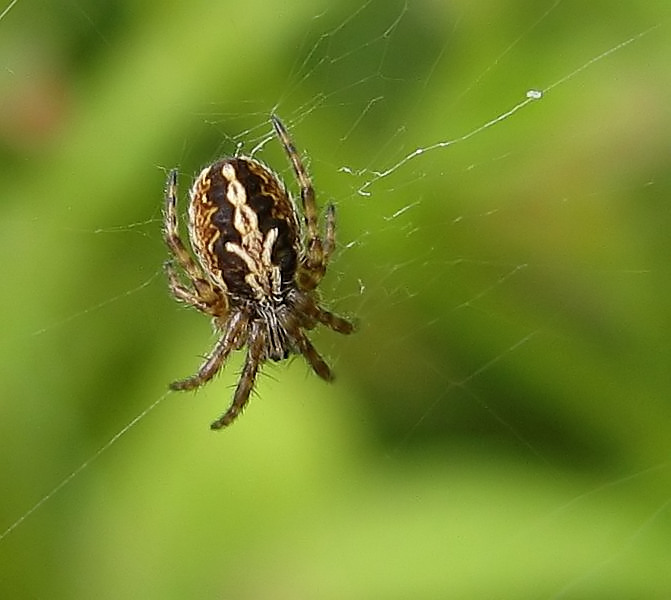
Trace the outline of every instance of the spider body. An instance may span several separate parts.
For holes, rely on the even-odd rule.
[[[217,430],[230,424],[247,404],[260,366],[267,360],[281,361],[293,353],[302,354],[318,376],[326,380],[333,379],[331,370],[305,334],[320,323],[345,335],[353,331],[352,323],[321,308],[316,289],[324,274],[335,243],[335,214],[333,205],[328,205],[324,240],[319,234],[314,189],[294,145],[280,120],[272,116],[273,127],[291,162],[301,190],[302,218],[278,176],[260,162],[250,157],[225,158],[203,169],[196,179],[190,193],[188,228],[191,247],[197,261],[193,259],[179,235],[177,213],[177,171],[171,171],[168,178],[164,222],[164,238],[173,258],[165,264],[171,291],[177,299],[211,316],[219,339],[194,376],[171,383],[172,390],[187,390],[199,387],[214,377],[232,351],[247,347],[247,356],[230,408],[210,426]]]

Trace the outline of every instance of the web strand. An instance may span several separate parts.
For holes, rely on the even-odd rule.
[[[4,539],[45,504],[69,484],[126,434],[164,400],[170,392],[168,391],[161,396],[136,416],[125,426],[102,446],[89,458],[82,463],[74,470],[62,480],[49,492],[44,496],[27,511],[0,534],[0,542]]]

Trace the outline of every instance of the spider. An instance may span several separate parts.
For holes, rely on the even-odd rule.
[[[176,299],[210,316],[218,339],[196,374],[169,384],[172,390],[193,390],[211,380],[223,366],[232,351],[247,348],[245,363],[230,408],[210,426],[215,431],[231,424],[246,406],[260,367],[266,360],[281,361],[293,353],[302,354],[317,375],[328,382],[333,379],[332,371],[305,334],[320,323],[341,334],[349,334],[355,329],[351,322],[328,311],[320,305],[317,288],[324,275],[335,244],[335,210],[332,204],[327,205],[324,237],[320,237],[314,190],[309,175],[285,127],[277,116],[271,115],[273,128],[291,163],[300,189],[302,218],[279,176],[256,159],[244,156],[226,157],[204,168],[197,177],[191,189],[188,213],[188,229],[193,258],[179,234],[177,211],[177,170],[171,170],[167,179],[164,218],[164,238],[171,255],[165,266],[170,289]]]

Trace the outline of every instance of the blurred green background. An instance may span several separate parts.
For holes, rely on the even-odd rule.
[[[19,0],[0,21],[0,98],[2,313],[1,486],[0,537],[0,598],[63,598],[671,598],[670,328],[671,167],[671,7],[665,2],[482,1],[260,2],[42,2]],[[268,116],[273,109],[283,118],[308,162],[321,206],[332,200],[338,209],[338,248],[321,292],[332,310],[357,318],[360,330],[351,338],[320,330],[312,338],[338,374],[333,386],[316,379],[301,359],[265,368],[246,414],[228,430],[213,434],[208,426],[229,404],[242,359],[236,355],[216,381],[195,394],[166,394],[167,382],[190,374],[214,342],[207,318],[172,301],[162,273],[161,205],[166,170],[179,165],[182,203],[194,172],[220,155],[251,151],[278,170],[295,190],[288,162],[271,134]],[[482,127],[522,103],[529,89],[546,90],[543,96],[489,127]],[[157,400],[158,405],[99,456],[97,452]],[[83,464],[88,465],[24,520],[19,519]]]

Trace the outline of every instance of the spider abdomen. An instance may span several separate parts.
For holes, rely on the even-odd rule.
[[[293,283],[298,257],[298,226],[292,201],[276,176],[263,164],[251,158],[240,157],[224,159],[205,168],[197,178],[191,191],[189,230],[192,247],[203,267],[218,279],[217,283],[224,284],[233,298],[261,300],[281,297],[285,289]]]

